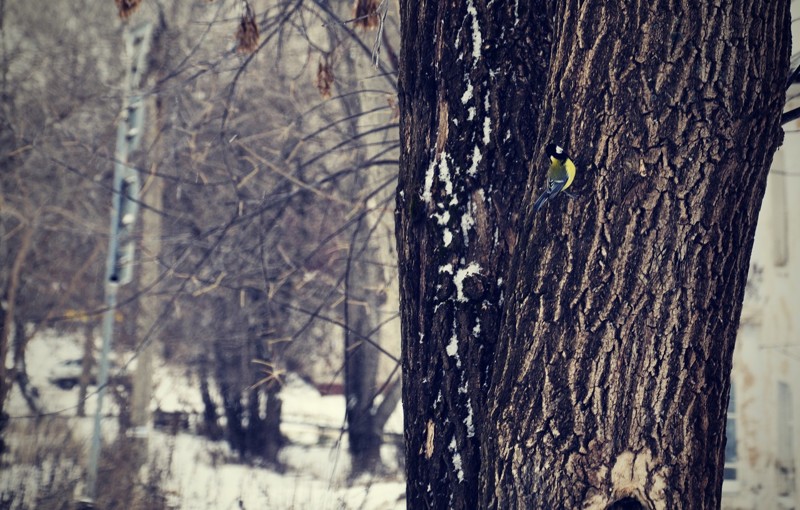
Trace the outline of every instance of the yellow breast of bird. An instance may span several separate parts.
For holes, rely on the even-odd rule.
[[[567,159],[565,163],[568,178],[566,183],[563,189],[565,190],[570,187],[575,177],[576,173],[576,168],[574,164],[571,159]]]

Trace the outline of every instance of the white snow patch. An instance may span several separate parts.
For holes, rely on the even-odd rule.
[[[447,195],[452,195],[453,191],[453,185],[450,176],[449,166],[447,161],[448,155],[447,153],[442,153],[441,159],[439,165],[439,174],[438,174],[440,181],[444,183],[445,187],[445,191]]]
[[[474,437],[475,433],[474,420],[473,422],[474,416],[473,411],[470,400],[467,400],[467,406],[468,412],[467,417],[463,420],[467,428],[467,437]]]
[[[466,104],[472,99],[473,95],[473,86],[470,80],[468,78],[467,81],[467,87],[464,93],[461,98],[462,104]]]
[[[451,231],[447,228],[443,229],[443,242],[445,247],[449,247],[449,246],[452,242],[453,236]]]
[[[286,468],[286,473],[240,463],[225,442],[213,442],[183,431],[171,436],[157,429],[149,429],[149,451],[153,464],[164,469],[160,481],[168,499],[166,506],[179,510],[199,510],[251,508],[362,508],[366,510],[405,509],[404,486],[396,461],[397,448],[384,446],[381,452],[382,460],[396,475],[359,478],[351,485],[347,478],[350,463],[346,437],[340,433],[345,413],[344,398],[340,395],[324,396],[296,376],[289,376],[280,393],[283,404],[281,430],[292,442],[281,450],[280,458]],[[71,467],[83,459],[59,457],[55,452],[64,446],[63,435],[49,436],[44,433],[63,430],[79,444],[88,444],[93,428],[94,397],[87,401],[87,418],[74,417],[79,388],[61,389],[47,381],[50,371],[67,360],[81,358],[83,335],[43,330],[31,339],[26,350],[30,380],[40,391],[41,403],[46,412],[59,412],[57,428],[49,426],[22,428],[13,425],[27,421],[11,420],[16,436],[9,437],[11,452],[7,453],[10,464],[0,477],[0,494],[24,487],[25,495],[16,500],[23,507],[34,508],[37,496],[42,496],[40,483],[52,473],[65,477],[82,477],[82,469]],[[184,370],[156,358],[154,362],[155,392],[161,406],[194,414],[200,401],[196,376],[187,377]],[[55,459],[63,458],[63,464],[56,465],[47,457],[39,466],[10,458],[16,449],[28,448],[28,443],[37,444],[41,452],[53,451]],[[7,410],[13,417],[30,413],[16,386],[9,398]],[[402,433],[402,410],[399,405],[387,423],[386,431]],[[110,443],[118,432],[115,417],[103,421],[103,435]],[[132,353],[116,350],[119,367],[111,372],[116,375]],[[111,398],[106,397],[105,409],[113,413],[118,411]],[[55,439],[62,439],[62,444],[52,444]],[[108,453],[104,446],[101,456]]]
[[[471,165],[467,170],[467,174],[474,177],[477,173],[479,163],[481,162],[483,157],[477,144],[473,147],[472,161]]]
[[[482,37],[477,16],[477,11],[472,0],[467,0],[467,11],[472,17],[472,29],[473,49],[472,53],[473,59],[473,66],[475,65],[478,59],[480,59],[481,55]]]
[[[457,301],[462,302],[466,302],[467,300],[463,293],[463,284],[465,279],[470,276],[480,273],[481,268],[479,264],[472,262],[466,267],[459,269],[454,276],[454,282],[457,292]]]
[[[450,341],[446,347],[446,352],[448,356],[458,358],[458,344],[457,337],[455,333],[452,334]]]
[[[454,436],[449,445],[450,451],[454,452],[452,458],[454,467],[456,471],[459,482],[463,482],[464,478],[463,468],[461,455],[457,451],[457,444]]]
[[[436,158],[433,158],[426,172],[424,182],[424,186],[422,196],[423,201],[427,203],[432,203],[432,194],[431,192],[436,164]]]
[[[475,107],[473,106],[472,106],[468,108],[468,116],[467,120],[470,121],[474,119],[476,115],[477,111]]]
[[[447,264],[439,267],[438,273],[444,273],[453,274],[453,268],[452,264],[449,263]]]
[[[474,204],[471,200],[468,204],[468,211],[462,215],[461,220],[461,228],[464,241],[465,245],[469,247],[469,230],[475,225],[474,212]]]
[[[490,141],[490,136],[492,131],[491,124],[491,119],[487,116],[485,116],[483,124],[483,138],[482,140],[484,144],[488,144]]]
[[[474,326],[472,331],[474,336],[476,336],[476,337],[480,335],[481,329],[480,319],[477,319],[476,322],[475,326]]]
[[[443,213],[434,213],[432,216],[436,219],[438,224],[442,226],[446,225],[449,222],[450,218],[450,212],[445,210]]]

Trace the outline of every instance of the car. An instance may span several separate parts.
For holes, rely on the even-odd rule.
[[[82,371],[82,359],[70,359],[62,362],[55,366],[48,375],[48,379],[50,383],[55,385],[64,390],[69,390],[80,383]],[[96,366],[93,366],[89,375],[89,384],[96,384],[97,374]]]

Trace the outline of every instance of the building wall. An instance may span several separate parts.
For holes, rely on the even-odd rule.
[[[723,510],[800,509],[800,487],[797,470],[800,457],[800,328],[800,120],[785,126],[786,134],[783,147],[776,154],[758,224],[741,324],[734,357],[732,400],[729,410],[726,480],[723,486]],[[794,43],[793,54],[800,54],[800,20],[793,23]],[[786,110],[800,106],[800,99],[789,100]],[[800,15],[800,0],[792,2],[792,11]],[[800,94],[800,87],[794,86],[789,95]]]

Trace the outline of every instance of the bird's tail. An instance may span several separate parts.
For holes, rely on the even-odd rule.
[[[550,196],[549,192],[546,190],[540,195],[534,204],[534,208],[537,213],[539,209],[546,203]]]

